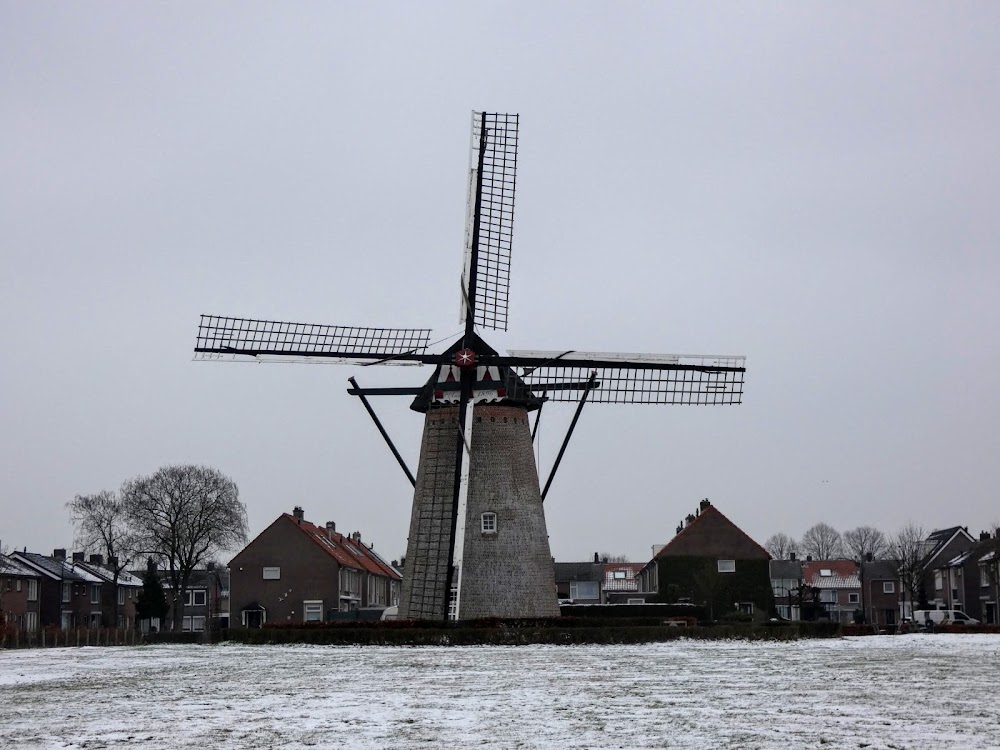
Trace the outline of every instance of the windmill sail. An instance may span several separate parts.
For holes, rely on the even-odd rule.
[[[425,351],[429,344],[430,329],[396,328],[369,328],[297,323],[207,315],[201,315],[195,350],[195,360],[302,361],[345,363],[419,365],[428,360]]]
[[[468,326],[470,313],[475,325],[496,330],[507,330],[507,321],[519,120],[518,114],[506,114],[473,112],[465,238],[465,255],[462,278],[461,322]]]
[[[591,373],[596,372],[596,384],[587,400],[592,403],[706,405],[741,404],[745,368],[745,356],[601,353],[594,352],[510,351],[510,358],[500,361],[511,366],[522,368],[521,379],[537,395],[544,395],[551,401],[577,401]]]

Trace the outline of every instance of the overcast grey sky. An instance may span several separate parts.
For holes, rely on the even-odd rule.
[[[252,534],[298,503],[309,519],[360,532],[391,557],[404,552],[411,490],[360,404],[344,393],[350,375],[369,385],[420,384],[430,373],[418,369],[192,362],[199,313],[352,325],[431,326],[437,339],[456,333],[470,109],[519,112],[522,118],[509,333],[485,336],[497,348],[747,354],[744,405],[718,408],[595,405],[586,409],[545,506],[553,554],[563,561],[606,550],[643,560],[705,496],[761,543],[776,530],[797,536],[818,520],[845,529],[868,523],[892,533],[910,519],[929,528],[965,524],[973,533],[998,518],[1000,259],[1000,5],[993,3],[171,3],[0,3],[0,369],[2,541],[43,552],[72,542],[64,502],[178,461],[211,464],[234,478],[248,507]],[[423,421],[401,400],[381,399],[375,405],[413,468]],[[573,412],[570,404],[545,409],[539,459],[546,474]]]

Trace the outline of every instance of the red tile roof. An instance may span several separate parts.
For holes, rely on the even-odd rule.
[[[803,580],[809,585],[821,588],[858,588],[860,585],[858,564],[850,560],[828,560],[826,561],[811,561],[803,563],[802,568]],[[829,575],[822,575],[822,570],[830,570]]]
[[[334,558],[342,566],[365,571],[397,580],[401,579],[400,574],[371,552],[363,543],[355,541],[336,532],[328,532],[326,528],[319,527],[305,520],[298,520],[291,514],[285,513],[281,517],[295,525],[316,544]]]

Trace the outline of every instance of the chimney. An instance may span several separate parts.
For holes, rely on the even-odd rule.
[[[599,554],[600,553],[596,552],[594,554],[594,564],[598,564],[600,563],[600,559]]]
[[[676,526],[676,530],[675,533],[678,534],[683,530],[683,524]]]
[[[399,562],[398,569],[402,570],[405,566],[406,559],[404,555],[399,558]]]
[[[103,556],[100,554],[91,554],[89,557],[89,563],[98,566],[103,566]]]
[[[796,560],[796,553],[795,551],[791,551],[790,553],[789,551],[789,560],[794,561]]]
[[[360,544],[361,542],[361,536],[359,531],[356,531],[351,534],[351,538],[356,544]]]
[[[873,553],[868,551],[865,555],[865,561],[868,562],[873,562]]]
[[[711,504],[708,498],[704,498],[699,505],[699,512],[702,512],[708,508]]]
[[[327,521],[325,525],[328,537],[333,541],[336,530],[335,522],[331,521]]]
[[[813,558],[812,559],[812,555],[807,555],[806,561],[808,562],[812,562]]]
[[[59,549],[54,549],[52,556],[55,560],[65,561],[67,553],[65,548],[61,548]]]
[[[293,515],[297,522],[301,523],[304,519],[304,512],[302,506],[295,506],[293,510]]]
[[[80,562],[80,563],[84,562],[85,558],[85,554],[82,552],[72,552],[72,561],[75,563]]]
[[[686,522],[687,524],[691,524],[695,519],[696,518],[694,514],[688,514],[686,517]]]
[[[981,531],[980,536],[980,541],[986,541],[990,539],[991,535],[989,531]]]

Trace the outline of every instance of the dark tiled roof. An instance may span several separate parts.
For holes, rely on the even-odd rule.
[[[365,570],[374,574],[398,580],[402,578],[396,570],[384,562],[380,556],[374,554],[361,542],[357,542],[336,532],[330,532],[304,520],[298,520],[293,515],[285,513],[282,517],[295,525],[315,543],[336,560],[340,565],[350,568]]]
[[[15,553],[23,561],[55,579],[79,582],[89,582],[97,577],[83,570],[75,568],[72,563],[60,560],[36,553]]]
[[[569,562],[561,563],[557,562],[553,564],[555,575],[556,582],[565,581],[592,581],[599,582],[603,580],[603,564],[590,562]]]
[[[866,581],[875,580],[897,580],[899,576],[894,562],[886,560],[875,560],[877,561],[865,562],[862,565],[862,576]]]
[[[771,560],[769,563],[769,576],[773,579],[802,579],[802,561],[798,560]]]

